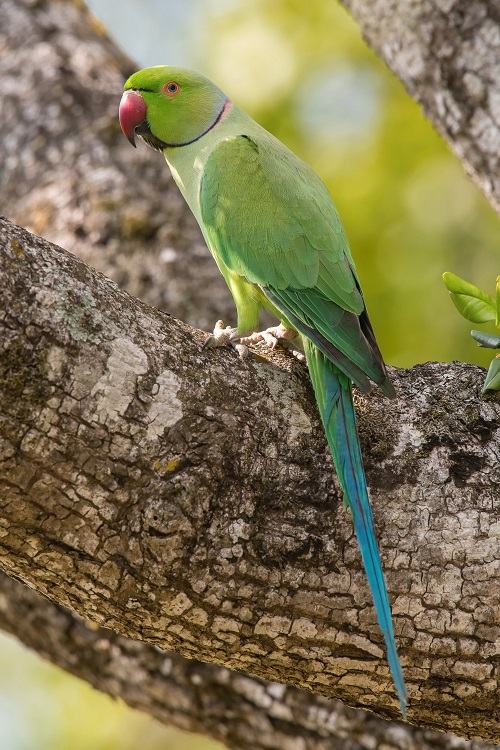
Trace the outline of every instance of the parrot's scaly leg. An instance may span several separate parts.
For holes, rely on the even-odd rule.
[[[248,345],[256,344],[262,342],[271,350],[274,350],[279,344],[302,362],[305,357],[300,349],[301,345],[300,338],[296,331],[292,328],[288,328],[281,323],[278,326],[270,327],[262,331],[253,333],[240,339],[242,345]]]
[[[203,348],[215,348],[227,346],[232,346],[237,352],[241,359],[245,358],[248,354],[248,347],[241,343],[241,338],[236,328],[226,326],[222,320],[218,320],[212,332],[203,344]]]

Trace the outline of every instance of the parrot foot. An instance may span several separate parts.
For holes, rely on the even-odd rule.
[[[270,327],[262,331],[253,333],[240,339],[242,345],[250,345],[263,342],[269,350],[273,350],[279,345],[288,351],[301,362],[305,360],[304,354],[296,348],[299,344],[300,339],[296,331],[285,327],[281,322],[278,326]]]
[[[241,343],[241,339],[236,328],[226,326],[222,320],[218,320],[216,323],[212,334],[210,334],[204,343],[202,348],[215,348],[227,346],[232,346],[242,360],[248,355],[248,348],[245,344]]]

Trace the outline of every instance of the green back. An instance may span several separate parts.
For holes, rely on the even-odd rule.
[[[330,195],[318,176],[275,138],[260,128],[256,134],[228,137],[215,146],[206,163],[200,189],[201,215],[205,232],[213,251],[230,270],[259,286],[276,307],[305,335],[310,339],[354,382],[366,391],[369,387],[368,377],[389,391],[387,376],[365,309],[348,244]]]

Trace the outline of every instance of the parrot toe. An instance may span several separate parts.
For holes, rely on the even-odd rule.
[[[248,348],[241,340],[236,328],[226,326],[222,320],[218,320],[215,325],[213,332],[207,338],[202,347],[203,349],[210,348],[216,348],[228,346],[232,346],[238,354],[241,360],[248,356]]]
[[[300,344],[300,338],[295,330],[287,327],[280,323],[278,326],[270,327],[262,331],[256,332],[241,338],[241,343],[245,345],[253,345],[263,343],[265,347],[272,351],[278,346],[280,346],[291,353],[300,360],[304,361],[304,355],[296,349]]]
[[[305,361],[304,353],[296,348],[300,343],[300,338],[295,330],[287,328],[281,324],[277,326],[268,328],[259,332],[254,332],[246,336],[240,336],[237,329],[226,325],[222,320],[218,320],[212,332],[203,344],[202,349],[215,348],[229,346],[233,347],[241,359],[247,358],[249,354],[249,346],[261,344],[269,351],[273,351],[279,346],[291,354],[300,361]]]

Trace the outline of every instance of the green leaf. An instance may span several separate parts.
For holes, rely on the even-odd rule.
[[[452,300],[457,309],[463,317],[472,322],[477,323],[485,323],[496,319],[497,313],[495,302],[491,296],[477,287],[452,273],[447,272],[443,274],[443,280],[450,294]]]
[[[456,275],[451,272],[445,272],[442,276],[444,282],[447,288],[450,292],[472,296],[494,304],[493,298],[488,294],[469,282]]]
[[[496,311],[494,306],[489,303],[473,297],[464,295],[451,293],[450,296],[455,306],[461,315],[468,320],[474,323],[484,323],[492,321],[496,319]]]
[[[489,390],[500,390],[500,354],[491,361],[489,369],[485,381],[483,388],[483,393]]]
[[[495,349],[500,349],[500,336],[494,334],[484,333],[476,330],[472,330],[471,335],[477,342],[481,347]]]

